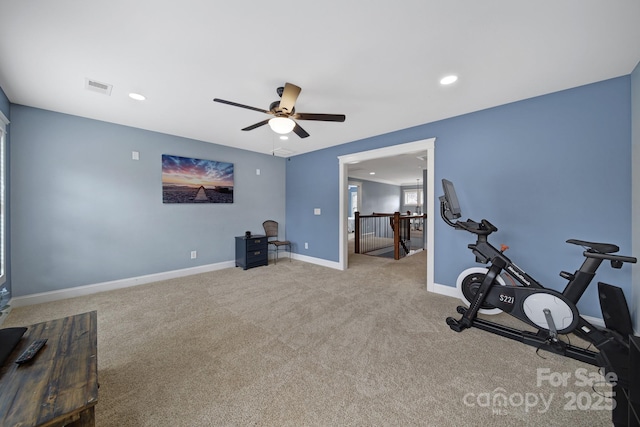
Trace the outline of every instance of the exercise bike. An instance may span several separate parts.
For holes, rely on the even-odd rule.
[[[584,261],[577,271],[573,273],[562,271],[559,276],[569,281],[562,292],[546,288],[510,260],[503,252],[508,248],[504,246],[499,250],[488,242],[488,236],[499,230],[485,218],[478,222],[472,220],[460,221],[461,211],[453,183],[443,178],[444,195],[440,197],[440,213],[445,223],[458,230],[464,230],[476,235],[476,242],[468,245],[479,264],[489,264],[486,268],[475,268],[466,270],[458,277],[457,285],[467,306],[458,306],[459,320],[449,316],[445,321],[453,331],[460,332],[467,328],[474,327],[554,353],[569,357],[616,373],[619,379],[617,396],[624,396],[624,389],[628,389],[628,375],[629,335],[634,335],[628,307],[622,289],[599,281],[598,288],[606,328],[595,327],[581,316],[576,305],[591,282],[603,261],[610,261],[612,268],[620,269],[626,263],[637,263],[637,258],[613,254],[620,250],[617,245],[569,239],[567,243],[584,247]],[[479,318],[477,314],[494,314],[504,312],[536,328],[536,332],[521,330]],[[573,333],[592,344],[598,351],[576,346],[559,339],[558,335]],[[620,405],[618,417],[627,417],[622,412],[627,405]],[[513,282],[514,286],[508,286],[504,277]]]

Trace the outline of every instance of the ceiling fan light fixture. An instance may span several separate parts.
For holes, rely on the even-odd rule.
[[[453,83],[457,81],[458,77],[455,75],[449,75],[444,77],[440,80],[440,84],[443,85],[448,85]]]
[[[295,127],[295,123],[292,119],[285,117],[275,117],[269,120],[269,125],[273,131],[279,134],[287,134],[291,132]]]

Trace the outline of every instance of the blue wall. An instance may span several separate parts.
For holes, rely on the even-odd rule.
[[[2,88],[0,88],[0,110],[5,116],[5,117],[9,118],[10,108],[10,104],[9,100],[4,92]]]
[[[495,244],[505,243],[511,247],[508,254],[520,267],[551,288],[562,289],[566,282],[557,276],[561,270],[574,271],[582,261],[581,248],[563,243],[569,238],[616,243],[620,246],[622,254],[631,254],[631,144],[630,77],[626,76],[577,88],[530,99],[294,157],[287,164],[287,237],[292,240],[308,241],[311,247],[303,254],[333,261],[338,261],[339,232],[338,167],[337,156],[435,137],[435,172],[437,193],[427,197],[437,198],[441,193],[439,182],[446,177],[455,183],[465,217],[490,219],[500,230],[492,239]],[[476,264],[466,245],[473,240],[470,234],[448,228],[438,217],[435,229],[435,283],[454,286],[459,271]],[[630,295],[630,267],[615,271],[603,265],[597,279],[619,285]],[[579,306],[585,314],[600,317],[595,289],[591,286]],[[322,206],[324,215],[313,217],[314,205]]]
[[[400,210],[400,187],[393,185],[364,180],[361,180],[362,185],[361,206],[361,214],[370,215],[374,212],[379,213],[392,213]]]
[[[285,159],[178,137],[17,105],[11,105],[11,186],[10,190],[12,285],[14,297],[211,264],[233,261],[235,257],[235,236],[243,235],[246,230],[261,233],[264,219],[274,219],[285,225]],[[161,189],[161,154],[169,154],[234,163],[234,204],[180,205],[163,204]],[[131,160],[133,150],[140,152],[140,161]],[[190,259],[191,250],[197,250],[197,259]]]

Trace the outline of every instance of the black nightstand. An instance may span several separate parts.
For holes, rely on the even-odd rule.
[[[249,268],[268,265],[268,250],[267,237],[263,235],[253,235],[250,237],[241,236],[235,237],[236,245],[236,267],[241,267],[245,270]]]

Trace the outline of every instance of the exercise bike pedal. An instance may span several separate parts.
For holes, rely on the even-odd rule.
[[[456,309],[458,313],[464,315],[466,313],[467,309],[467,307],[461,306],[457,306],[457,309]]]
[[[456,332],[460,332],[464,329],[465,329],[461,323],[457,320],[452,317],[447,317],[446,320],[447,325],[449,325],[451,329],[455,331]]]

